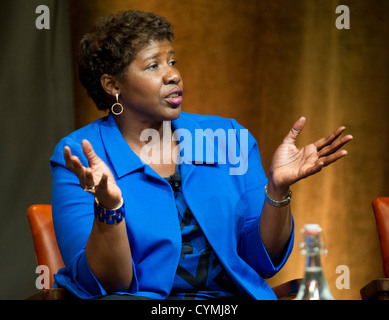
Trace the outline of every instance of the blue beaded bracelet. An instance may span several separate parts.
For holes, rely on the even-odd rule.
[[[123,198],[120,206],[114,209],[106,209],[100,206],[99,202],[98,202],[97,198],[95,198],[94,207],[94,212],[95,216],[99,221],[107,224],[110,225],[121,222],[125,216],[125,208],[123,200]]]

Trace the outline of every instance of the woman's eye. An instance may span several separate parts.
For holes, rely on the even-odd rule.
[[[158,68],[158,65],[154,63],[150,65],[147,67],[147,70],[154,70]]]
[[[170,62],[169,60],[169,65],[173,66],[176,65],[177,61],[175,60],[171,60]]]

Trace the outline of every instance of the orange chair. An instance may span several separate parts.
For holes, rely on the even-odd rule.
[[[384,273],[385,277],[389,279],[389,197],[381,197],[373,200],[372,204],[376,220],[377,228],[380,244]]]
[[[51,205],[45,204],[37,204],[29,207],[27,211],[27,215],[31,230],[34,246],[37,265],[44,265],[48,267],[50,272],[50,288],[52,288],[54,281],[53,275],[61,268],[65,266],[61,256],[56,240],[52,218],[52,210]],[[45,289],[28,299],[56,299],[63,299],[65,292],[63,289],[53,289],[49,290]]]
[[[64,265],[58,246],[55,235],[52,217],[52,209],[51,205],[43,204],[37,204],[29,207],[27,211],[27,214],[31,229],[37,263],[39,265],[47,265],[50,271],[50,288],[52,288],[54,281],[53,275],[61,268],[65,266]],[[295,279],[272,288],[279,300],[280,299],[293,299],[296,295],[301,279]],[[56,288],[54,289],[50,289],[42,290],[36,294],[28,298],[30,300],[59,300],[73,298],[64,288]]]
[[[360,290],[361,296],[363,300],[376,299],[385,300],[389,300],[389,197],[379,197],[374,199],[372,203],[374,213],[376,221],[377,230],[379,239],[383,266],[385,278],[382,278],[374,280]]]

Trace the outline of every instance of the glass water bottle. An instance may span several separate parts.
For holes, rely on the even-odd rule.
[[[320,258],[321,254],[326,254],[327,250],[322,235],[322,230],[318,224],[306,224],[302,230],[301,229],[302,237],[299,247],[302,255],[306,256],[306,262],[304,278],[297,293],[296,300],[334,300],[334,299],[330,291],[322,269]]]

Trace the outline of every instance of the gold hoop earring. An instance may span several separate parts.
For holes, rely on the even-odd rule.
[[[114,115],[118,116],[122,114],[124,110],[123,104],[119,103],[119,94],[116,94],[116,101],[118,101],[111,106],[111,111]],[[117,112],[113,109],[115,109],[115,106],[118,106],[122,109],[118,112]]]

